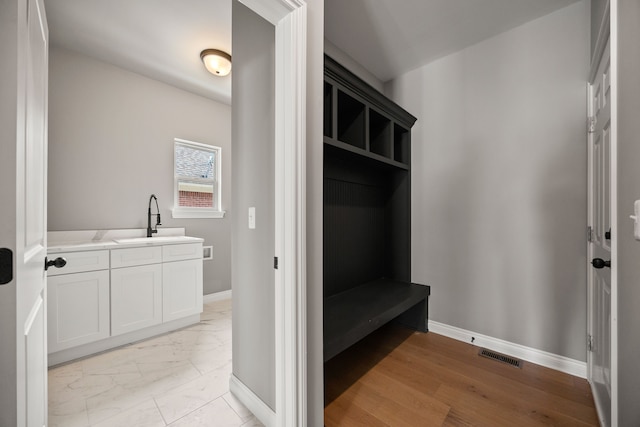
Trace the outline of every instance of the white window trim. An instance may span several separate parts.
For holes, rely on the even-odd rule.
[[[226,212],[221,209],[221,177],[222,151],[221,147],[201,143],[178,138],[174,138],[174,160],[173,164],[174,172],[174,181],[173,185],[174,197],[174,205],[172,211],[172,218],[182,219],[189,218],[199,219],[206,218],[223,218]],[[176,160],[175,155],[175,150],[176,144],[178,144],[196,149],[211,151],[215,151],[215,174],[214,205],[219,209],[215,209],[196,207],[183,207],[179,206],[179,198],[178,183],[179,179],[175,171]]]

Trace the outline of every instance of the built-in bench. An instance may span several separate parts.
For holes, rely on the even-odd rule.
[[[388,322],[394,319],[414,329],[427,332],[429,286],[384,279],[380,279],[351,289],[324,299],[324,361],[328,360],[363,338]]]
[[[429,287],[411,283],[411,130],[416,118],[332,59],[326,56],[324,81],[323,248],[324,342],[324,361],[328,360],[388,322],[394,319],[416,330],[427,331]]]

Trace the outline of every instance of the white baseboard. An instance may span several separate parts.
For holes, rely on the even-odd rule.
[[[232,297],[232,290],[225,290],[227,291],[223,291],[204,295],[203,298],[203,303],[208,303],[216,301],[231,299]]]
[[[266,426],[264,427],[276,427],[276,413],[266,404],[240,380],[235,375],[231,375],[229,382],[230,392]]]
[[[587,363],[583,362],[529,347],[480,334],[470,331],[429,320],[428,327],[430,332],[445,336],[457,340],[495,351],[533,363],[576,376],[583,378],[587,378]]]

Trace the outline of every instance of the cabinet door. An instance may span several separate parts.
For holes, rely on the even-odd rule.
[[[48,352],[52,353],[109,337],[109,270],[53,276],[48,278]]]
[[[113,336],[145,328],[162,322],[162,264],[153,264],[141,266],[115,269],[111,269],[111,331]]]
[[[202,312],[203,308],[203,267],[201,259],[193,260],[163,263],[163,321],[166,322]]]

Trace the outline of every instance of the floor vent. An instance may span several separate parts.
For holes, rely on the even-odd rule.
[[[483,348],[481,348],[478,354],[480,356],[495,360],[503,363],[511,365],[518,368],[522,368],[523,363],[521,360],[499,353]]]

